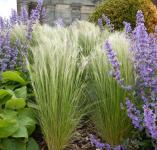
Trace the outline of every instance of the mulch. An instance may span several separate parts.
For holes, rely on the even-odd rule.
[[[80,123],[80,124],[76,130],[76,131],[72,139],[69,144],[65,149],[66,150],[96,150],[96,148],[91,144],[90,139],[90,137],[91,133],[92,135],[96,135],[97,132],[96,131],[93,124],[92,124],[90,120],[86,118],[87,119],[83,119]],[[38,142],[40,146],[40,150],[48,150],[47,146],[45,142],[41,133],[40,127],[37,127],[37,128],[33,135],[34,139]]]

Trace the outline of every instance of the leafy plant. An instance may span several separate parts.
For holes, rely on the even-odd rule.
[[[28,137],[34,132],[35,128],[37,122],[35,118],[35,114],[34,109],[27,107],[28,102],[27,95],[27,86],[28,82],[23,78],[19,72],[13,71],[7,71],[2,73],[2,87],[4,87],[0,89],[0,148],[4,150],[14,150],[16,146],[16,150],[31,150],[30,146],[28,146],[30,141],[31,143],[32,141],[32,146],[36,144],[36,150],[40,149],[39,148],[36,142],[31,140],[34,140]]]
[[[122,81],[122,76],[127,85],[134,85],[133,68],[131,64],[129,49],[129,42],[122,33],[114,33],[109,36],[108,42],[112,44],[113,51],[110,47],[106,47],[102,50],[101,44],[91,55],[90,74],[91,78],[90,93],[90,99],[94,104],[92,114],[92,118],[98,130],[100,135],[103,139],[105,141],[113,146],[119,145],[123,142],[125,138],[129,137],[132,127],[128,118],[125,112],[122,107],[125,103],[125,99],[128,94],[120,85],[122,83],[124,87],[123,79]],[[116,65],[112,68],[110,64],[111,62]],[[121,69],[121,77],[120,75],[117,69]],[[122,63],[120,64],[118,63],[118,59]],[[115,80],[118,79],[119,83]],[[109,57],[109,62],[107,58],[107,57]],[[117,58],[115,57],[117,53]],[[105,46],[109,46],[108,44]],[[109,48],[109,50],[105,49]]]

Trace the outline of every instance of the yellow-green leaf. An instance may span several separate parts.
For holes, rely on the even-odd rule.
[[[6,138],[10,136],[17,131],[17,130],[19,126],[18,122],[14,119],[0,119],[0,138]]]
[[[21,98],[16,98],[18,99],[11,99],[7,101],[5,107],[9,109],[18,110],[24,108],[26,105],[25,99]]]

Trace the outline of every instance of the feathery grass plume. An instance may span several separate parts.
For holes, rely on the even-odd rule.
[[[102,34],[98,26],[96,26],[93,24],[86,21],[77,21],[73,23],[70,27],[71,28],[69,28],[74,35],[74,37],[78,40],[77,44],[78,42],[78,47],[80,48],[82,55],[86,56],[90,55],[91,52],[94,51],[95,45],[102,43],[102,38],[104,41],[104,37],[105,39],[109,36],[109,32],[108,30],[104,30],[104,31]]]
[[[78,57],[79,51],[77,47],[76,42],[70,39],[70,33],[67,28],[51,28],[46,25],[37,27],[33,35],[36,43],[31,49],[32,57],[32,61],[29,61],[29,70],[33,85],[36,97],[36,101],[38,105],[39,109],[39,119],[44,136],[49,149],[50,150],[63,150],[67,145],[69,141],[73,135],[73,133],[81,118],[84,114],[84,110],[82,106],[84,102],[84,89],[85,85],[82,80],[83,68],[80,69],[80,65],[78,61]]]
[[[103,49],[103,52],[102,50],[102,46],[97,46],[99,47],[95,50],[97,51],[92,52],[91,57],[90,73],[92,82],[91,85],[91,89],[92,93],[91,98],[92,102],[96,104],[94,105],[93,109],[93,113],[92,118],[99,132],[100,136],[102,136],[104,140],[105,141],[113,146],[118,145],[122,143],[124,139],[128,137],[132,128],[130,121],[127,117],[127,113],[126,112],[121,106],[121,105],[125,105],[125,99],[128,93],[119,85],[115,79],[111,74],[111,66],[109,62],[106,54]],[[125,37],[126,36],[121,33],[114,33],[109,36],[108,40],[112,47],[115,51],[117,53],[117,57],[118,59],[121,63],[120,65],[121,75],[124,79],[126,85],[134,85],[133,69],[130,58],[129,47],[129,43],[126,39]]]

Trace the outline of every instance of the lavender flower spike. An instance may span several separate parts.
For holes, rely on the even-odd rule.
[[[23,24],[27,25],[28,17],[28,13],[26,7],[27,6],[23,6],[21,10],[20,16],[20,20],[21,20]]]
[[[124,86],[124,83],[122,77],[121,79],[120,64],[116,56],[116,54],[112,49],[108,41],[106,41],[104,47],[106,51],[107,56],[110,63],[112,65],[113,71],[112,76],[113,74],[113,76],[121,86]]]
[[[105,21],[108,28],[109,28],[110,32],[113,32],[114,30],[114,25],[112,24],[111,23],[110,19],[106,16],[103,14],[102,17]]]
[[[136,24],[138,25],[142,23],[144,23],[144,16],[142,11],[140,10],[139,9],[136,15]]]
[[[94,135],[90,135],[90,140],[92,145],[93,145],[97,148],[101,150],[103,150],[105,148],[105,144],[100,142],[101,141],[98,141]],[[109,150],[111,149],[106,149]]]
[[[148,106],[149,105],[145,105],[143,106],[144,112],[144,124],[145,126],[148,130],[152,138],[157,141],[157,130],[156,119],[157,115],[156,117],[155,113],[153,113],[153,109],[152,111]]]
[[[127,97],[126,99],[126,104],[128,116],[132,121],[132,123],[134,126],[136,128],[140,130],[144,129],[143,128],[142,124],[142,120],[140,116],[141,116],[141,115],[140,111],[136,109],[136,108]]]
[[[130,23],[124,21],[123,23],[125,28],[125,32],[126,34],[130,34],[132,30],[131,25]]]

